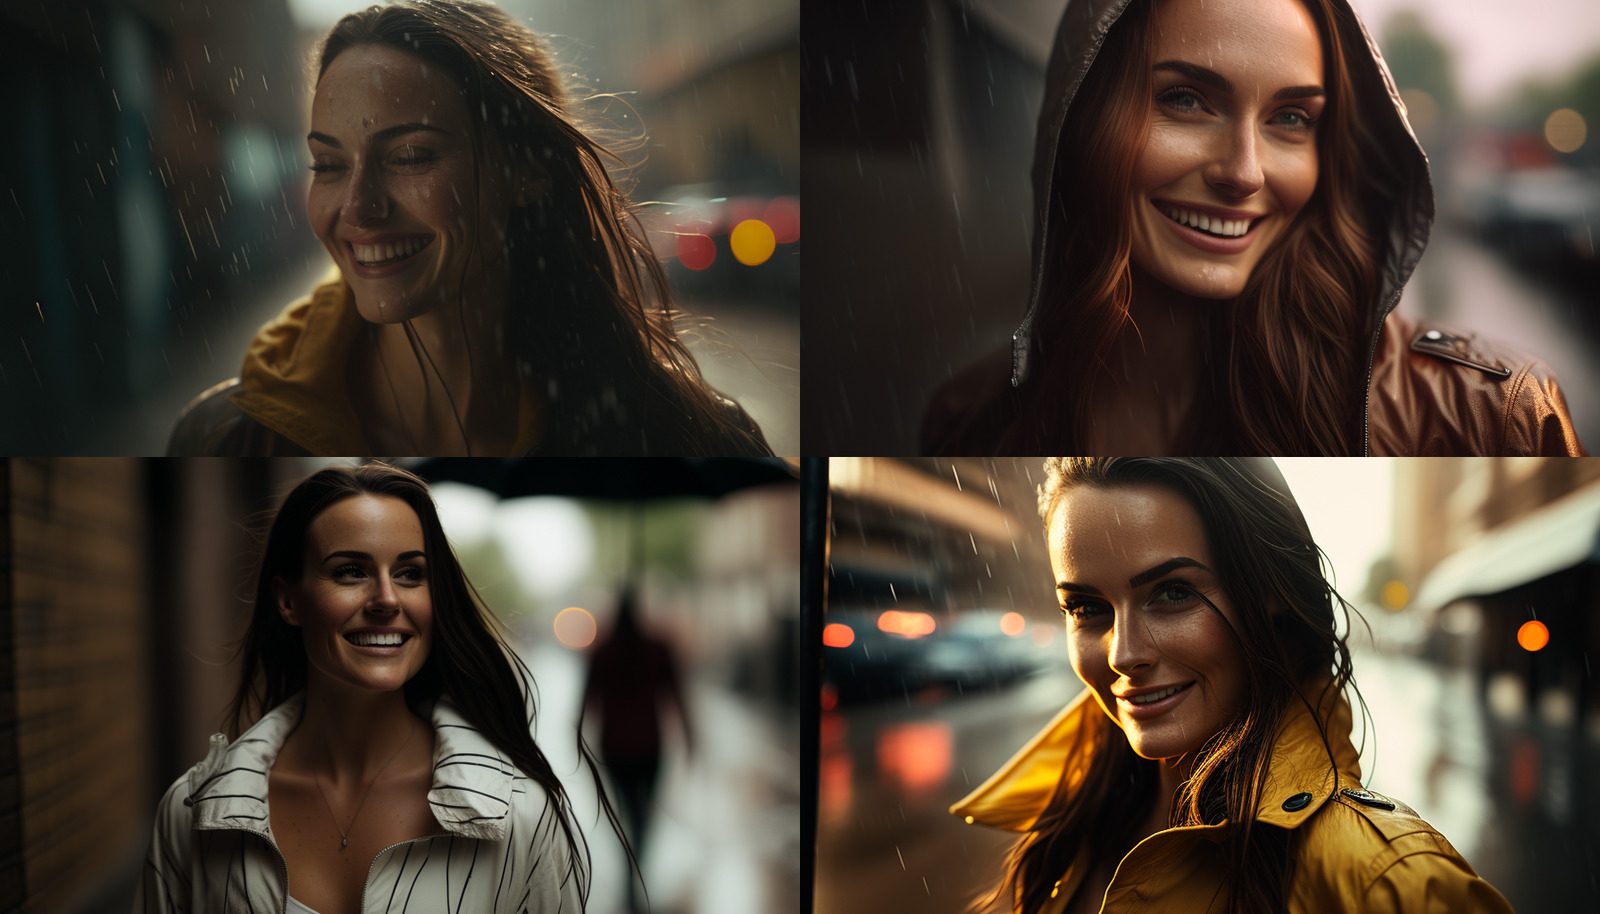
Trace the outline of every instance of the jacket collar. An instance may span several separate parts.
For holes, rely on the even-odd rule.
[[[346,372],[351,352],[365,323],[357,311],[350,286],[334,272],[306,298],[292,304],[255,334],[240,370],[240,389],[230,397],[234,405],[256,422],[316,455],[364,455],[370,450],[361,432],[361,422],[349,394]],[[519,400],[518,433],[512,454],[523,455],[536,450],[540,421],[539,399],[525,389]]]
[[[1087,687],[987,781],[949,809],[966,821],[1014,831],[1028,831],[1044,811],[1060,780],[1067,777],[1069,790],[1077,788],[1086,773],[1088,760],[1098,746],[1094,736],[1098,729],[1090,726],[1104,712]],[[1337,791],[1340,785],[1360,786],[1359,758],[1349,738],[1352,720],[1349,702],[1342,694],[1336,697],[1327,719],[1327,747],[1310,704],[1320,692],[1315,686],[1303,692],[1307,700],[1290,702],[1276,738],[1255,819],[1287,829],[1297,828]],[[1303,806],[1301,794],[1310,794]]]
[[[510,813],[516,769],[510,758],[463,718],[448,697],[441,697],[433,706],[431,718],[435,734],[433,782],[427,797],[435,818],[447,832],[463,837],[486,840],[504,840],[510,827]],[[183,803],[193,810],[195,829],[241,829],[262,833],[268,831],[268,774],[285,741],[304,713],[305,693],[301,691],[272,710],[230,745],[222,734],[212,735],[209,755],[189,773],[189,791]]]

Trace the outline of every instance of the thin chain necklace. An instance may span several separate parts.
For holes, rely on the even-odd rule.
[[[355,823],[376,781],[407,745],[416,731],[413,726],[406,739],[385,764],[374,776],[363,796],[348,828],[340,830],[341,836],[341,851],[347,847],[349,831],[353,829]],[[338,820],[321,786],[320,779],[314,772],[313,779],[338,830]]]

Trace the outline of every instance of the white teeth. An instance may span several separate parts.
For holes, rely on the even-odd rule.
[[[377,245],[352,244],[356,260],[363,265],[370,266],[377,265],[412,255],[417,251],[426,246],[431,239],[427,238],[409,238],[397,243]]]
[[[404,637],[399,633],[356,633],[347,636],[347,640],[358,646],[397,646],[403,643]]]
[[[1185,686],[1175,686],[1160,692],[1139,696],[1128,699],[1131,703],[1140,704],[1146,704],[1161,700],[1174,694],[1181,690]]]
[[[1226,220],[1163,204],[1161,208],[1165,215],[1177,222],[1213,234],[1231,237],[1238,237],[1246,234],[1251,224],[1251,220]]]

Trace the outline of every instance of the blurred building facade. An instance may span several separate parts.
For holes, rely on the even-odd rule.
[[[1476,628],[1475,664],[1485,685],[1495,673],[1512,673],[1522,680],[1530,708],[1549,687],[1569,691],[1576,700],[1579,723],[1600,692],[1591,671],[1592,657],[1600,657],[1600,602],[1594,595],[1600,548],[1600,460],[1593,458],[1429,458],[1396,461],[1393,575],[1407,590],[1413,608],[1432,614],[1464,602],[1477,608],[1476,615],[1456,615],[1457,627]],[[1524,624],[1540,622],[1548,633],[1548,644],[1532,651],[1518,645]],[[1453,626],[1449,616],[1437,616],[1446,632]]]
[[[240,519],[270,506],[270,496],[298,472],[297,463],[14,458],[0,461],[0,503],[9,533],[0,591],[0,909],[42,914],[127,910],[148,844],[154,803],[175,778],[205,754],[208,735],[221,729],[224,707],[236,684],[237,671],[227,647],[243,633],[252,538]]]
[[[0,282],[6,289],[0,329],[0,434],[8,453],[94,453],[98,418],[112,419],[177,373],[195,366],[219,381],[236,370],[236,352],[212,352],[208,340],[258,286],[281,278],[317,246],[305,228],[295,136],[303,127],[304,66],[285,0],[200,4],[169,0],[73,0],[0,6],[0,75],[14,93],[9,110],[20,122],[16,142],[0,153],[0,170],[12,178],[0,218]]]

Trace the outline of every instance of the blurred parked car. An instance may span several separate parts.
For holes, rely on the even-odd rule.
[[[679,293],[691,298],[741,298],[753,304],[798,308],[799,282],[800,199],[797,194],[769,181],[728,181],[675,186],[660,192],[641,215],[657,254],[665,258],[670,279]]]
[[[982,611],[938,615],[912,610],[850,610],[829,612],[824,632],[824,678],[839,705],[909,696],[929,687],[942,686],[960,693],[1003,687],[1031,675],[1058,659],[1024,635],[1026,626],[1019,614]]]

